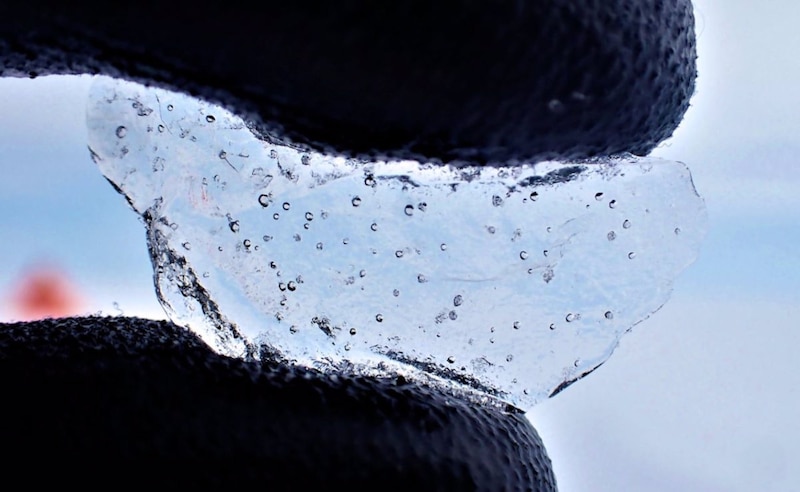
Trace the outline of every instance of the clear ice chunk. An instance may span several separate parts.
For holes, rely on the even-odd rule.
[[[624,333],[659,309],[668,299],[675,276],[695,259],[706,227],[705,205],[695,190],[688,169],[682,163],[628,156],[573,163],[543,162],[512,167],[457,167],[408,162],[368,162],[308,153],[255,136],[244,121],[219,107],[176,93],[100,77],[92,88],[88,109],[89,147],[99,169],[144,220],[158,296],[170,319],[195,331],[218,352],[237,357],[270,357],[321,369],[336,367],[369,374],[399,373],[526,409],[599,367],[611,354]]]

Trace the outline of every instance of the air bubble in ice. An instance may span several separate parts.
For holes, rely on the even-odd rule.
[[[462,295],[456,295],[453,300],[453,303],[455,307],[456,307],[460,306],[463,302],[463,298]]]
[[[358,196],[356,196],[351,199],[351,203],[353,207],[357,207],[360,206],[361,202],[361,198]]]
[[[626,220],[628,219],[624,220],[622,225],[623,227],[623,228],[627,229],[631,227],[631,223],[630,220]]]
[[[116,136],[121,139],[122,138],[124,138],[127,133],[127,128],[124,126],[118,126],[115,131]]]
[[[704,206],[683,163],[628,156],[574,163],[544,162],[478,167],[402,162],[371,162],[314,154],[256,138],[246,123],[219,107],[171,92],[99,77],[92,87],[87,118],[89,144],[98,167],[143,218],[160,301],[172,321],[196,331],[213,349],[230,356],[277,356],[316,369],[345,367],[368,374],[391,372],[528,408],[603,363],[629,329],[652,314],[668,299],[674,277],[695,258],[705,226]],[[304,212],[298,221],[263,212],[274,201]],[[380,329],[361,329],[349,350],[335,339],[352,326],[376,326]],[[243,247],[245,238],[230,231],[263,236],[260,249]],[[456,361],[486,360],[479,372],[449,365]],[[610,233],[626,220],[636,225],[609,243]],[[610,207],[585,207],[601,190]],[[520,269],[520,251],[549,251],[548,256],[530,255]],[[567,313],[580,313],[565,329],[554,329]],[[302,242],[293,240],[310,220],[306,212],[316,215]],[[305,329],[313,319],[326,320],[324,329]],[[146,110],[161,107],[159,100],[176,103],[170,111]],[[475,334],[495,326],[499,328],[484,338]],[[124,139],[115,135],[120,125],[127,129]],[[354,210],[353,197],[365,199]],[[534,214],[527,201],[537,201]],[[444,325],[434,322],[444,312]],[[637,261],[626,258],[635,249]],[[164,131],[147,131],[163,124]],[[680,223],[681,235],[671,234]],[[504,363],[513,352],[514,364]],[[515,321],[526,325],[512,330]]]

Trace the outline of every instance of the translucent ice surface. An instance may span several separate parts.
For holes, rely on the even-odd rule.
[[[234,356],[276,357],[317,368],[341,367],[368,373],[394,372],[502,400],[526,408],[557,392],[605,362],[623,334],[666,303],[675,276],[695,259],[705,230],[706,211],[684,164],[656,159],[627,157],[576,163],[545,162],[515,167],[454,167],[405,162],[366,162],[310,154],[256,138],[244,122],[225,110],[179,94],[100,77],[93,87],[88,109],[89,147],[100,170],[144,219],[158,295],[170,318],[191,328],[219,352]]]

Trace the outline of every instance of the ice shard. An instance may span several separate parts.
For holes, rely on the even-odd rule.
[[[667,302],[675,276],[695,259],[706,228],[706,211],[684,163],[628,156],[577,162],[540,162],[510,167],[459,167],[410,162],[368,162],[308,153],[255,134],[242,120],[219,107],[180,94],[101,77],[92,88],[88,109],[89,148],[100,170],[144,220],[159,299],[172,320],[195,331],[218,352],[238,357],[271,357],[321,369],[345,367],[366,373],[396,373],[527,409],[595,369],[608,358],[624,334]]]

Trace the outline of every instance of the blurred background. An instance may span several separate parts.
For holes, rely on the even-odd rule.
[[[800,115],[800,33],[795,25],[800,17],[800,4],[789,0],[744,1],[696,0],[699,79],[693,104],[679,130],[653,154],[688,164],[709,211],[709,231],[698,261],[678,278],[671,302],[625,337],[613,357],[593,374],[527,413],[548,447],[561,492],[596,491],[800,491],[800,418],[800,374],[794,361],[800,345]],[[165,318],[155,296],[142,223],[94,166],[89,157],[84,118],[90,77],[53,77],[30,80],[0,78],[0,321],[31,319],[47,315],[100,314]]]

